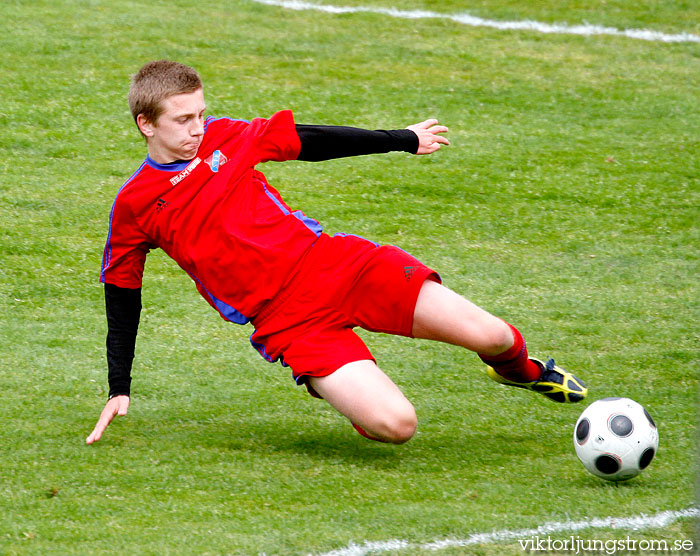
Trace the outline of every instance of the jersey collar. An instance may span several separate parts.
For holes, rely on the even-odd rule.
[[[183,161],[177,161],[165,164],[158,163],[149,156],[151,155],[147,155],[146,160],[147,164],[154,169],[162,171],[173,172],[179,172],[185,169],[191,162],[191,160]]]

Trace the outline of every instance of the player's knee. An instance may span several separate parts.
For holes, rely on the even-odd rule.
[[[389,418],[384,421],[382,428],[382,436],[388,441],[395,444],[402,444],[408,441],[414,436],[417,426],[417,418],[414,407],[410,404]]]
[[[397,425],[392,432],[391,440],[390,441],[395,444],[402,444],[409,441],[415,434],[417,426],[417,419],[403,421]]]
[[[403,444],[412,438],[416,430],[417,424],[417,419],[415,411],[409,401],[408,403],[399,408],[395,407],[376,413],[366,420],[362,426],[353,423],[358,432],[369,439],[396,444]]]
[[[477,352],[488,355],[498,355],[506,351],[512,346],[514,341],[513,334],[507,323],[499,319],[495,318],[482,329],[481,347]]]

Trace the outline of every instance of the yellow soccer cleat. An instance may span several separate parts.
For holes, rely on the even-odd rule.
[[[543,369],[540,379],[530,382],[522,383],[511,381],[498,374],[492,367],[487,367],[487,374],[493,380],[502,384],[528,389],[540,393],[557,402],[564,403],[572,403],[582,401],[588,393],[585,383],[569,372],[555,364],[554,359],[550,358],[546,363],[534,358],[530,359]]]

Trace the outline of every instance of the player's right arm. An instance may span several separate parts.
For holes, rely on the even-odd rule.
[[[105,303],[108,327],[106,346],[107,350],[109,394],[109,399],[93,431],[86,439],[88,445],[100,439],[105,429],[117,415],[126,415],[130,399],[131,369],[135,351],[135,345],[141,313],[141,288],[133,289],[123,288],[110,284],[105,284]]]
[[[141,283],[146,255],[151,246],[137,224],[132,211],[120,193],[115,201],[110,218],[110,231],[107,241],[102,266],[101,280],[104,284],[105,304],[108,329],[106,344],[108,371],[109,398],[93,430],[86,439],[86,444],[92,444],[100,439],[105,429],[117,415],[126,415],[130,400],[131,371],[134,355],[141,310]]]

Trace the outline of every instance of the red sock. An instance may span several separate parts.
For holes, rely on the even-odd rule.
[[[540,378],[542,371],[539,365],[529,359],[525,342],[520,332],[513,326],[506,322],[511,329],[514,337],[514,343],[512,347],[499,355],[491,356],[479,354],[479,356],[486,364],[490,366],[500,375],[509,380],[517,382],[530,382]]]

